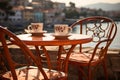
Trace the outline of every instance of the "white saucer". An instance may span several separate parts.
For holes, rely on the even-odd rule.
[[[35,32],[31,32],[30,30],[26,29],[25,28],[25,32],[28,33],[46,33],[47,31]]]
[[[47,32],[47,31],[35,32],[30,32],[30,30],[25,29],[25,32],[28,33],[32,34],[32,36],[40,36]]]
[[[58,39],[65,39],[69,37],[70,36],[72,36],[70,34],[64,35],[53,34],[51,35]]]
[[[52,35],[56,37],[56,36],[61,37],[69,37],[70,35],[71,34],[64,35],[52,34]]]
[[[35,34],[42,34],[48,32],[46,31],[42,31],[40,32],[30,32],[28,33]]]

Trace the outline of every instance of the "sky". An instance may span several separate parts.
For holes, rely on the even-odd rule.
[[[59,2],[66,3],[66,6],[69,6],[69,2],[71,2],[75,3],[76,8],[77,7],[81,7],[91,4],[104,2],[102,3],[118,3],[119,2],[120,4],[120,0],[50,0],[54,2]]]

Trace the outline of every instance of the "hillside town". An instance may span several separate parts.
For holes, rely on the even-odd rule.
[[[44,23],[44,28],[49,28],[53,27],[54,24],[59,24],[64,23],[62,24],[67,24],[71,25],[72,23],[78,19],[91,16],[104,16],[109,17],[115,20],[119,20],[120,19],[119,14],[120,16],[120,11],[105,11],[101,9],[96,10],[96,9],[85,8],[83,7],[77,8],[73,2],[69,2],[70,6],[66,6],[66,4],[65,3],[53,2],[50,0],[19,0],[10,0],[10,2],[9,2],[12,7],[12,10],[13,14],[11,15],[8,14],[8,15],[3,11],[0,8],[0,25],[7,26],[12,32],[22,30],[26,27],[31,23],[34,22],[40,22]],[[8,19],[6,20],[3,19],[6,18],[7,15]]]

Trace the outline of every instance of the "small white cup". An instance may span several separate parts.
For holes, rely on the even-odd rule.
[[[32,24],[28,26],[28,30],[31,32],[42,32],[43,30],[43,23],[30,23]]]
[[[72,30],[73,29],[66,24],[56,24],[55,23],[54,28],[55,35],[65,35],[69,34]]]

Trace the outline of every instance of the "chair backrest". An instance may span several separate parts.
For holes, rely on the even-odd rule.
[[[9,69],[10,70],[12,74],[13,80],[18,80],[17,77],[17,75],[15,69],[19,67],[18,64],[20,63],[15,63],[17,62],[13,60],[11,53],[9,49],[9,45],[8,44],[7,45],[8,41],[13,44],[18,46],[19,47],[20,47],[23,52],[22,53],[25,57],[24,56],[25,60],[25,61],[27,65],[26,66],[34,65],[33,64],[33,62],[35,66],[36,65],[41,73],[43,74],[45,80],[48,80],[48,78],[43,69],[42,68],[41,64],[40,63],[36,58],[34,55],[29,49],[24,42],[23,42],[17,37],[16,36],[16,35],[11,32],[3,27],[0,26],[0,43],[2,44],[1,48],[4,50],[2,52],[7,62]],[[7,39],[6,41],[6,37],[7,35]],[[19,52],[18,54],[20,54]]]
[[[117,31],[117,27],[113,20],[109,18],[101,16],[92,16],[94,17],[89,17],[82,19],[79,20],[72,24],[71,27],[72,27],[74,32],[74,29],[77,33],[91,35],[93,38],[92,44],[95,44],[90,46],[93,46],[95,47],[96,44],[101,41],[105,39],[110,39],[111,41],[112,42],[115,36]],[[80,53],[82,49],[82,44],[80,44]]]

